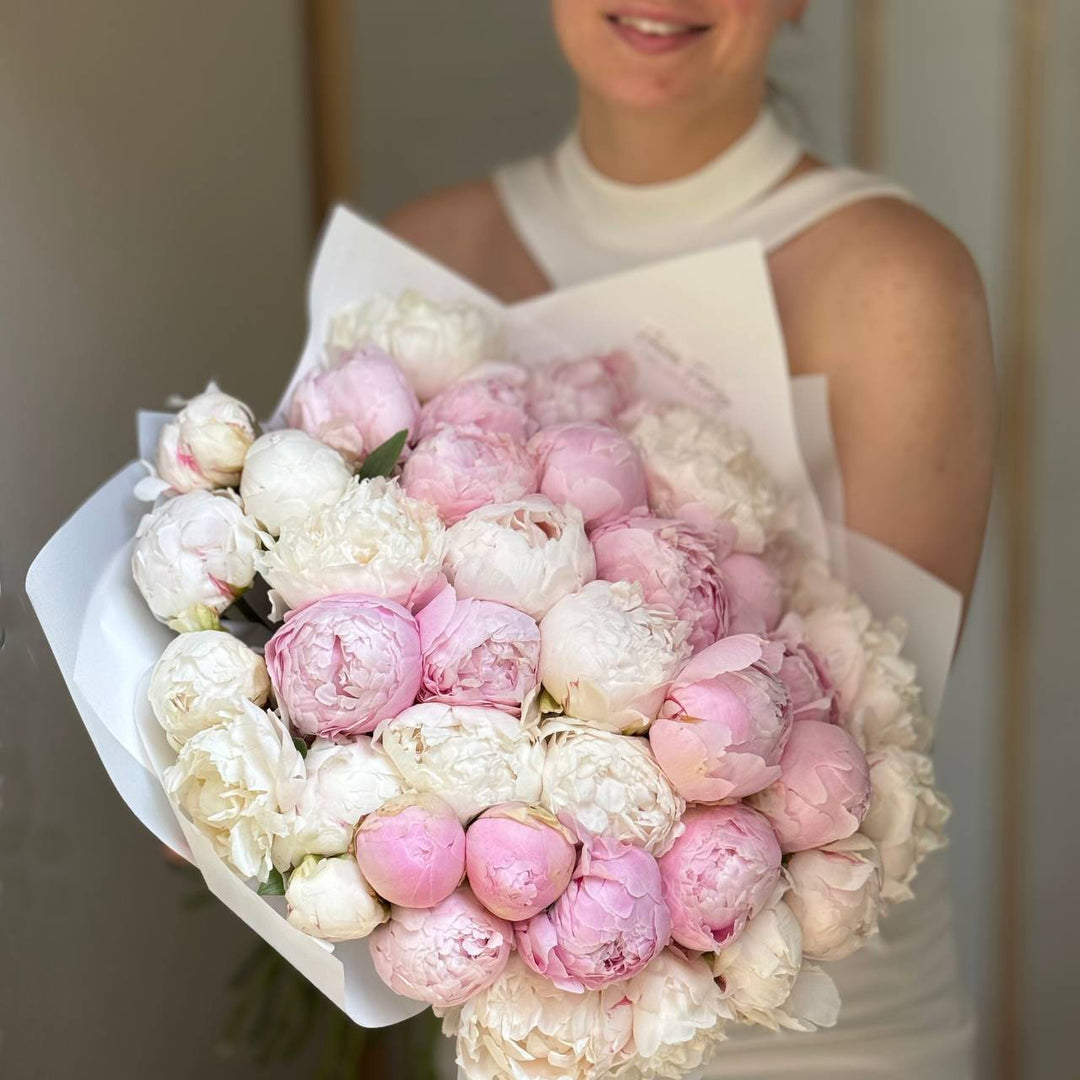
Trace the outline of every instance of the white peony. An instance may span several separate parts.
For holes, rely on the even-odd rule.
[[[327,858],[307,856],[290,876],[285,895],[288,906],[288,922],[309,935],[331,941],[365,938],[389,917],[388,909],[379,899],[364,878],[354,858],[350,855]]]
[[[280,536],[258,559],[258,569],[289,609],[316,599],[338,593],[364,593],[410,606],[432,589],[440,580],[445,538],[444,528],[434,507],[406,496],[394,479],[351,480],[342,497],[334,504],[283,526]]]
[[[541,792],[544,751],[535,731],[507,713],[489,708],[428,703],[417,705],[382,723],[374,734],[410,788],[435,794],[451,805],[464,823],[495,804],[514,801],[537,803]]]
[[[636,410],[626,417],[626,434],[638,448],[646,465],[650,506],[661,516],[679,518],[710,532],[720,526],[726,531],[734,527],[736,551],[761,552],[771,537],[794,526],[793,511],[756,455],[747,432],[719,418],[705,415],[690,407],[670,405]]]
[[[839,1011],[840,999],[833,981],[816,967],[802,964],[802,933],[799,923],[786,903],[779,900],[752,918],[734,943],[721,950],[713,959],[713,972],[727,1002],[742,1022],[759,1024],[776,1031],[780,1027],[802,1031],[835,1025]]]
[[[345,743],[336,743],[320,738],[315,739],[305,758],[306,780],[288,833],[274,840],[273,851],[274,864],[281,870],[297,863],[307,855],[337,855],[348,849],[356,826],[362,817],[375,811],[387,801],[402,794],[403,789],[401,777],[385,753],[367,736],[358,736]]]
[[[642,846],[656,857],[664,853],[684,829],[680,821],[686,803],[675,793],[656,761],[645,738],[612,733],[560,717],[548,721],[541,730],[546,746],[541,803],[557,817],[566,814],[590,833],[610,836]]]
[[[632,1010],[622,993],[625,983],[603,991],[568,994],[526,966],[516,953],[512,953],[500,977],[489,987],[459,1006],[442,1012],[444,1033],[457,1036],[457,1063],[467,1080],[607,1080],[616,1061],[626,1054],[631,1038]]]
[[[235,398],[220,391],[212,382],[206,391],[187,402],[175,418],[164,425],[159,436],[156,458],[156,469],[162,485],[178,493],[201,489],[209,490],[233,486],[238,483],[245,456],[256,436],[254,418],[248,407]]]
[[[264,434],[253,443],[245,458],[239,491],[246,512],[273,536],[278,536],[284,524],[304,518],[315,511],[334,505],[344,493],[353,473],[337,451],[299,430],[285,429]]]
[[[395,300],[380,294],[361,304],[355,304],[343,310],[332,320],[327,345],[337,349],[350,349],[372,342],[389,353],[403,370],[419,399],[426,402],[481,361],[496,359],[502,350],[497,329],[487,314],[469,303],[441,303],[431,300],[412,290],[405,290]]]
[[[876,844],[880,853],[884,874],[882,898],[890,903],[908,900],[914,895],[910,886],[918,865],[927,854],[945,847],[947,842],[942,830],[951,813],[949,801],[934,789],[934,765],[928,755],[889,746],[868,753],[867,758],[870,769],[871,791],[870,805],[860,830]]]
[[[274,839],[288,833],[293,812],[304,785],[304,762],[283,723],[273,714],[245,701],[242,714],[222,724],[198,732],[183,745],[175,763],[164,771],[163,782],[166,790],[201,831],[211,839],[219,855],[228,861],[243,876],[265,880],[272,869],[271,850]]]
[[[536,494],[516,502],[490,505],[474,510],[447,531],[445,568],[459,598],[474,598],[504,603],[539,619],[560,599],[576,591],[596,576],[595,558],[585,532],[582,516],[575,506],[557,507],[545,497]]]
[[[245,700],[261,707],[268,700],[270,683],[264,659],[228,633],[208,630],[182,634],[170,642],[153,670],[148,689],[148,698],[156,719],[165,732],[170,745],[177,750],[196,733],[240,714]]]
[[[626,733],[644,732],[656,716],[670,684],[691,652],[688,642],[689,626],[666,607],[646,605],[642,588],[638,583],[595,581],[555,604],[541,622],[540,678],[545,689],[567,714],[604,729]]]
[[[640,973],[629,980],[611,987],[608,993],[624,995],[631,1005],[633,1040],[612,1074],[613,1080],[680,1080],[688,1072],[698,1068],[725,1037],[724,1022],[731,1014],[706,962],[700,959],[689,959],[674,950],[665,949]]]
[[[804,954],[812,959],[829,962],[844,959],[862,946],[869,937],[877,933],[882,881],[881,860],[875,844],[861,832],[820,848],[795,853],[788,862],[787,869],[792,886],[785,900],[802,927]]]
[[[133,578],[154,615],[178,632],[219,628],[219,616],[252,583],[260,540],[257,528],[231,497],[197,489],[171,499],[143,517],[138,527],[132,558]]]

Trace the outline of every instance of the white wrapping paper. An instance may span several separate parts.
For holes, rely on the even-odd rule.
[[[392,295],[410,287],[439,300],[470,300],[504,322],[512,354],[527,362],[623,347],[638,360],[645,391],[661,398],[732,407],[734,419],[750,431],[758,453],[798,506],[800,528],[818,551],[827,557],[831,528],[838,565],[879,613],[902,612],[912,625],[909,653],[920,665],[928,705],[937,710],[959,618],[958,596],[898,556],[843,530],[839,479],[823,384],[803,384],[792,397],[781,333],[761,248],[746,244],[679,259],[507,308],[444,268],[343,209],[336,210],[324,236],[309,285],[310,337],[270,426],[278,425],[292,388],[301,375],[319,363],[329,319],[342,307],[379,291]],[[375,976],[364,941],[330,946],[297,931],[283,919],[283,899],[260,897],[215,855],[210,844],[167,799],[157,777],[173,757],[146,704],[145,680],[172,633],[152,617],[131,579],[129,560],[134,531],[147,506],[134,498],[133,487],[146,470],[135,460],[98,490],[50,540],[30,568],[26,587],[89,735],[117,790],[140,820],[170,847],[196,862],[212,892],[362,1026],[374,1027],[421,1012],[421,1004],[396,996]],[[139,417],[139,457],[150,459],[165,414],[146,412]],[[827,527],[815,486],[833,524]]]

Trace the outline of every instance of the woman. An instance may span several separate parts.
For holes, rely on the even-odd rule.
[[[578,130],[552,154],[503,168],[494,177],[431,195],[396,212],[387,223],[398,234],[508,302],[639,264],[754,235],[765,244],[793,374],[825,373],[851,526],[894,547],[970,597],[983,538],[991,479],[994,405],[992,357],[985,300],[977,272],[961,243],[892,184],[851,170],[830,169],[803,151],[765,109],[768,49],[783,23],[800,18],[807,0],[552,0],[556,32],[580,85]],[[809,1036],[749,1031],[737,1033],[705,1075],[710,1078],[833,1080],[960,1080],[971,1075],[972,1022],[957,984],[943,858],[924,864],[915,900],[892,911],[876,944],[831,967],[845,1003],[837,1028]]]

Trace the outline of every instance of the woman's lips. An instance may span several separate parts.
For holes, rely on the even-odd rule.
[[[651,55],[664,54],[679,50],[698,40],[711,27],[641,16],[612,14],[604,17],[620,39],[640,53]]]

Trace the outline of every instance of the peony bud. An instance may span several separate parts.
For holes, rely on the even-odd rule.
[[[540,677],[545,688],[567,714],[608,730],[632,733],[646,730],[658,712],[670,683],[691,651],[686,639],[690,628],[668,609],[646,605],[641,587],[633,583],[595,581],[555,604],[541,622]]]
[[[671,920],[661,895],[661,874],[653,857],[634,845],[604,837],[594,837],[585,841],[572,882],[550,910],[514,927],[517,949],[526,963],[562,989],[578,993],[627,979],[643,969],[670,940]]]
[[[526,441],[537,428],[527,410],[528,390],[528,371],[516,365],[489,363],[478,367],[428,401],[422,409],[416,436],[420,440],[428,438],[444,427],[476,426],[486,431],[504,433],[521,442]]]
[[[564,423],[589,422],[611,423],[631,402],[634,395],[635,369],[633,360],[624,353],[614,352],[579,360],[558,362],[534,369],[532,374],[531,411],[541,428]]]
[[[254,442],[246,456],[239,489],[245,511],[273,536],[278,536],[284,524],[302,519],[317,511],[333,506],[344,494],[353,473],[337,451],[298,430],[286,429],[267,433]]]
[[[771,899],[780,876],[781,850],[766,819],[745,805],[689,808],[683,819],[685,830],[659,862],[663,883],[663,894],[672,918],[672,935],[675,941],[691,950],[710,951],[736,941],[748,921]]]
[[[153,670],[148,689],[148,697],[156,719],[164,730],[170,746],[177,751],[193,734],[241,714],[244,700],[263,706],[269,696],[270,682],[263,659],[231,635],[217,631],[197,631],[180,635],[169,643]]]
[[[354,860],[349,855],[323,859],[312,855],[305,858],[290,876],[285,896],[288,907],[288,923],[310,935],[324,940],[339,941],[366,937],[388,918],[388,912],[364,879]]]
[[[338,741],[373,730],[381,720],[396,715],[414,702],[420,682],[420,637],[414,618],[398,604],[359,594],[346,594],[326,597],[291,611],[266,646],[266,662],[278,701],[287,720],[303,735],[317,735]]]
[[[212,382],[206,391],[188,401],[178,414],[161,429],[156,456],[156,467],[161,480],[177,493],[231,487],[238,483],[246,453],[255,438],[254,418],[248,407],[235,398],[221,392]]]
[[[579,511],[572,507],[561,510],[543,496],[533,495],[512,503],[482,506],[447,531],[445,570],[459,597],[496,601],[517,608],[538,620],[553,604],[595,577],[595,561]]]
[[[134,580],[155,617],[179,632],[219,628],[219,615],[252,584],[260,542],[256,525],[230,497],[197,489],[170,499],[140,520],[131,562]]]
[[[417,793],[391,799],[361,821],[355,835],[356,861],[365,877],[380,896],[393,904],[406,907],[427,908],[439,903],[452,893],[462,881],[465,871],[465,833],[452,808],[434,795]]]
[[[730,600],[730,621],[729,634],[754,633],[762,636],[772,631],[780,621],[783,604],[782,590],[779,577],[762,558],[742,552],[736,552],[723,559],[720,565],[720,573]]]
[[[785,853],[820,847],[851,835],[857,830],[866,813],[870,798],[870,778],[865,755],[846,732],[832,724],[806,720],[794,725],[780,761],[781,775],[770,786],[750,797],[751,804],[768,818]]]
[[[402,474],[402,487],[409,496],[434,505],[445,523],[454,524],[474,509],[494,503],[505,503],[536,492],[538,483],[537,464],[521,442],[506,434],[473,427],[442,427],[434,434],[418,444],[405,464]]]
[[[466,836],[466,862],[469,884],[474,894],[487,909],[504,919],[518,921],[532,917],[554,902],[565,890],[575,867],[576,853],[573,835],[550,813],[541,807],[522,803],[505,803],[487,810],[469,826]]]
[[[539,491],[557,505],[572,504],[580,510],[587,530],[632,512],[648,509],[644,469],[636,449],[618,432],[603,424],[592,422],[564,424],[542,429],[530,441],[529,450],[535,456],[539,469]]]
[[[801,619],[796,613],[789,613],[773,633],[773,640],[781,642],[784,648],[784,655],[778,674],[787,691],[793,720],[815,720],[835,724],[839,719],[838,700],[824,665],[812,648],[805,642]]]
[[[780,758],[792,726],[785,687],[777,678],[783,653],[782,646],[752,635],[738,635],[722,639],[695,655],[678,674],[650,732],[652,750],[669,779],[684,798],[696,802],[712,802],[743,797],[760,790],[780,776]]]

